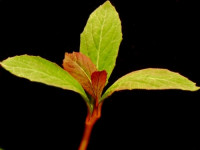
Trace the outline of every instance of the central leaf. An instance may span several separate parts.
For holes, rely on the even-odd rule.
[[[122,39],[121,24],[118,13],[108,0],[106,2],[94,11],[90,16],[84,29],[84,30],[81,35],[80,52],[84,54],[89,57],[96,66],[98,70],[106,70],[107,74],[107,80],[108,80],[115,66],[116,59],[118,54],[119,46]]]

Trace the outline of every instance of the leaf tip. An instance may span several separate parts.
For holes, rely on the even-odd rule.
[[[200,87],[199,86],[195,86],[193,90],[191,91],[196,91],[200,90]]]

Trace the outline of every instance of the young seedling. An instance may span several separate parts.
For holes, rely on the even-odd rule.
[[[30,80],[73,91],[79,93],[85,101],[88,107],[88,111],[85,123],[85,128],[82,140],[80,144],[79,150],[86,150],[92,129],[94,125],[101,115],[101,108],[104,101],[107,98],[116,91],[126,90],[141,89],[153,90],[176,89],[192,91],[195,91],[199,89],[194,82],[179,74],[166,69],[150,68],[131,72],[120,78],[102,94],[103,89],[108,82],[111,74],[115,66],[116,59],[118,55],[118,50],[122,39],[121,24],[118,14],[109,1],[107,1],[99,7],[91,14],[81,35],[80,52],[66,53],[63,62],[63,69],[56,64],[38,56],[23,55],[19,56],[11,57],[1,62],[2,67],[9,71],[16,76],[25,78]]]

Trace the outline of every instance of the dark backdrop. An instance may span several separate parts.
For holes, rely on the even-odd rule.
[[[199,120],[200,112],[199,92],[190,92],[174,90],[162,91],[152,91],[137,90],[133,91],[123,91],[114,94],[105,101],[102,111],[102,118],[98,121],[93,130],[88,150],[125,149],[141,150],[146,149],[185,149],[196,150],[200,149],[199,139],[200,140]],[[140,1],[110,0],[119,12],[122,23],[123,38],[116,64],[108,85],[110,85],[118,78],[131,71],[150,67],[165,68],[178,72],[196,82],[200,86],[199,57],[199,29],[197,5],[189,1],[180,0],[172,1]],[[85,118],[87,109],[85,103],[78,94],[38,83],[32,83],[25,79],[21,79],[14,76],[0,67],[0,146],[8,150],[13,150],[17,149],[24,150],[51,150],[55,149],[64,150],[73,150],[77,149],[82,136]],[[104,2],[104,0],[64,1],[57,0],[53,1],[12,0],[0,0],[0,61],[8,57],[22,54],[39,55],[45,58],[61,65],[65,52],[79,51],[80,34],[83,30],[89,15],[94,9]]]

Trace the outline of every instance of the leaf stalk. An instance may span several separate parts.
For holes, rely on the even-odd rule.
[[[92,113],[91,115],[91,113],[88,109],[88,111],[85,122],[85,127],[82,139],[78,150],[86,150],[88,146],[90,138],[92,131],[94,125],[101,116],[101,113],[102,103],[98,104],[100,105],[95,105],[94,109]]]

